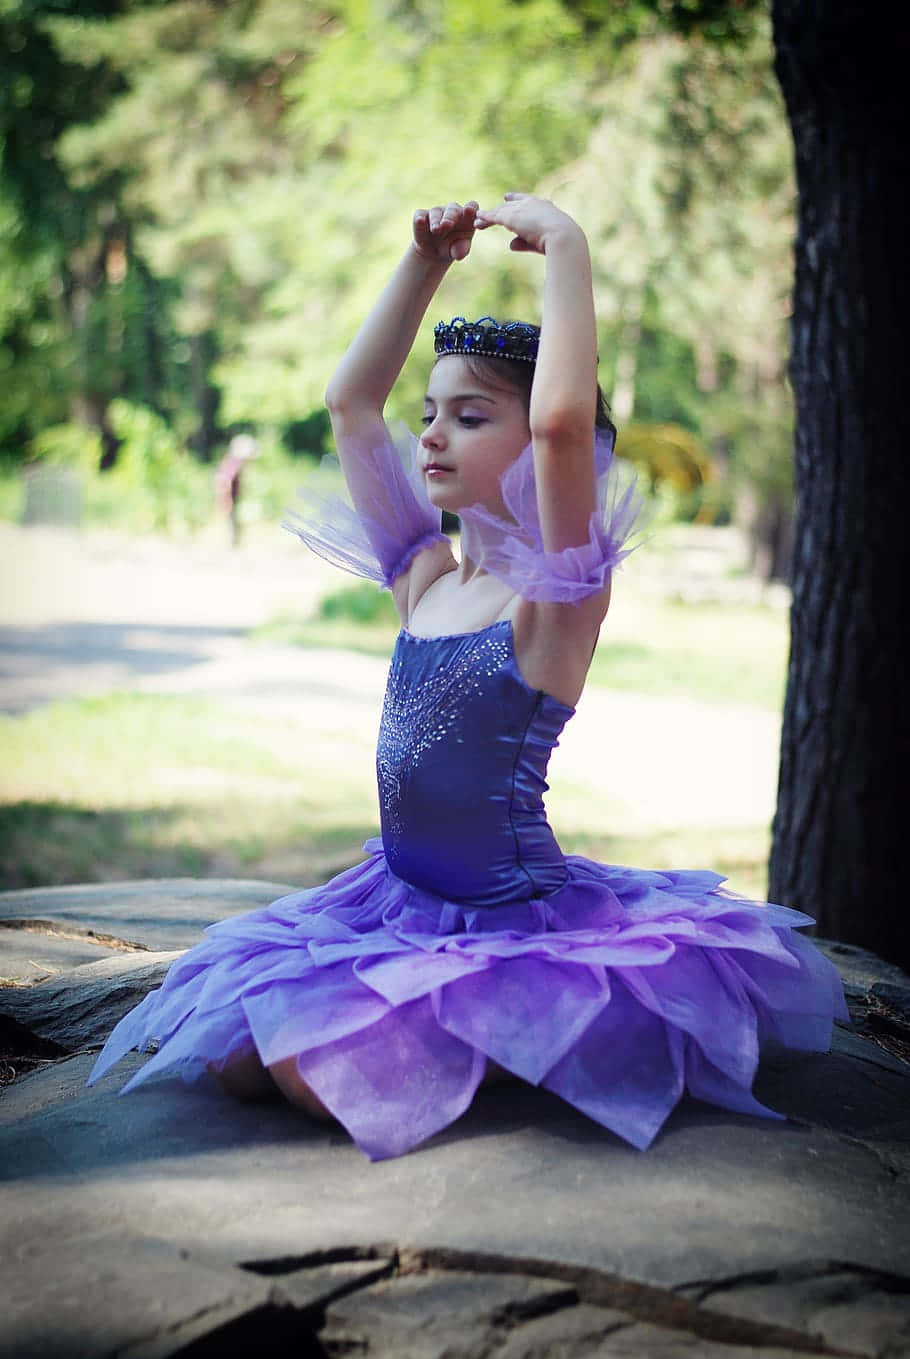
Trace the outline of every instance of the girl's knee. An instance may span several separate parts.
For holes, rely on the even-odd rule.
[[[288,1101],[305,1112],[311,1117],[322,1120],[330,1120],[333,1116],[327,1108],[304,1081],[298,1072],[295,1057],[291,1057],[270,1065],[268,1070],[275,1084]]]

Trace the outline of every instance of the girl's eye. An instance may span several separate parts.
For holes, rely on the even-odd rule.
[[[470,415],[463,415],[459,417],[459,423],[464,427],[469,428],[476,428],[485,422],[482,417]]]
[[[426,414],[421,417],[420,423],[424,426],[428,426],[432,423],[435,418],[436,417],[430,414]]]

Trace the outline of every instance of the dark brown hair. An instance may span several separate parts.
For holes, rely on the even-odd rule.
[[[532,362],[460,353],[456,356],[464,360],[469,371],[477,380],[493,386],[507,387],[521,394],[529,406],[536,365]],[[596,394],[595,429],[616,431],[610,418],[609,408],[601,388],[597,383]],[[440,355],[436,362],[445,355]]]

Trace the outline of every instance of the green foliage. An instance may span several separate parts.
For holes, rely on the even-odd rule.
[[[16,449],[20,454],[30,435],[45,425],[65,418],[68,392],[66,372],[71,353],[58,301],[60,292],[59,257],[52,247],[31,242],[25,217],[8,184],[0,185],[0,449]]]
[[[312,475],[318,475],[318,465],[311,460],[293,456],[284,448],[276,432],[266,430],[259,438],[259,456],[247,463],[243,471],[239,513],[241,523],[248,524],[256,522],[279,523],[293,506],[300,488]]]
[[[211,472],[197,463],[182,449],[169,426],[154,411],[119,400],[111,404],[111,425],[120,444],[116,465],[108,471],[99,471],[100,441],[97,432],[76,424],[63,424],[46,430],[31,442],[32,457],[47,465],[73,468],[82,476],[84,515],[88,523],[119,524],[137,531],[183,532],[201,527],[210,518],[212,503]]]
[[[183,446],[209,457],[226,430],[241,423],[271,448],[284,430],[290,447],[320,454],[326,426],[308,428],[332,368],[401,253],[414,207],[456,195],[495,200],[507,187],[541,188],[577,214],[589,233],[595,269],[603,379],[621,428],[631,420],[679,424],[712,449],[717,471],[753,485],[759,497],[783,494],[790,460],[785,362],[793,190],[785,119],[773,76],[768,17],[756,0],[638,0],[616,7],[585,0],[430,0],[378,6],[366,0],[264,0],[212,7],[210,1],[78,3],[4,5],[0,29],[14,58],[0,98],[5,180],[0,197],[0,447],[20,458],[36,433],[78,416],[105,432],[105,451],[163,435],[122,435],[107,411],[112,401],[159,413],[171,431],[168,456],[145,453],[124,470],[122,491],[148,524],[191,525],[211,498],[206,478],[183,467]],[[390,415],[414,422],[431,356],[431,328],[437,316],[462,311],[537,316],[541,261],[510,254],[495,231],[477,239],[468,264],[450,272],[390,403]],[[292,475],[277,448],[245,478],[244,516],[271,516]],[[101,514],[116,511],[115,480],[94,483],[88,498]]]
[[[0,463],[0,521],[19,522],[23,519],[25,507],[25,481],[20,468],[6,463]]]
[[[73,422],[50,426],[28,443],[29,461],[24,468],[13,462],[0,462],[0,519],[21,520],[26,502],[25,483],[41,471],[68,473],[80,504],[74,516],[87,526],[116,526],[136,532],[191,533],[205,526],[215,513],[214,466],[200,464],[183,445],[168,422],[148,408],[118,399],[111,403],[109,414],[112,431],[120,444],[115,466],[100,471],[101,440],[97,431]],[[275,432],[259,438],[259,456],[245,466],[239,510],[242,524],[278,523],[294,504],[299,488],[309,477],[319,474],[315,463],[287,453]]]
[[[390,594],[380,590],[373,583],[363,582],[325,595],[319,602],[318,617],[328,620],[342,619],[357,623],[371,623],[384,621],[397,622],[398,615]]]
[[[310,648],[344,649],[366,654],[387,657],[390,653],[401,624],[392,596],[372,582],[363,581],[328,593],[321,598],[314,618],[303,619],[296,616],[276,618],[256,631],[256,635],[264,640]]]
[[[97,470],[101,452],[101,441],[98,432],[81,424],[65,422],[45,429],[30,442],[29,453],[33,460],[52,467],[66,467],[89,476]]]
[[[101,217],[110,217],[110,183],[91,185],[72,177],[60,159],[60,139],[73,122],[98,118],[120,85],[117,75],[102,61],[68,60],[47,28],[64,8],[77,12],[84,23],[96,15],[110,17],[123,7],[115,2],[49,3],[21,0],[0,7],[0,160],[3,172],[0,193],[0,448],[23,457],[29,438],[48,424],[65,421],[74,403],[90,395],[82,362],[88,351],[79,347],[79,317],[86,294],[97,278],[97,249],[92,242]]]
[[[703,39],[656,35],[632,49],[636,57],[604,89],[602,115],[582,156],[546,186],[585,222],[592,248],[606,384],[620,431],[629,420],[681,423],[712,450],[712,514],[727,515],[745,483],[760,502],[785,495],[792,461],[788,390],[785,379],[795,189],[785,115],[773,75],[769,19],[757,9],[749,14],[747,39],[734,51]],[[616,186],[616,199],[598,191],[607,178]],[[710,6],[695,5],[695,11],[706,17]]]

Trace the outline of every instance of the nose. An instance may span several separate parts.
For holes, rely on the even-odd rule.
[[[434,422],[432,425],[427,425],[420,437],[420,441],[424,448],[434,448],[438,450],[445,447],[445,440],[441,431]]]
[[[444,437],[438,416],[436,416],[429,425],[425,426],[419,440],[422,445],[429,448],[438,449],[444,446]]]

